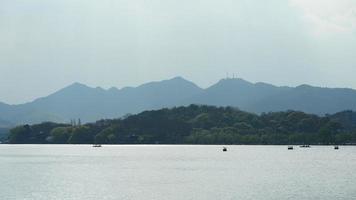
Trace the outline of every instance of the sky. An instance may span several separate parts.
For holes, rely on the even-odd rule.
[[[181,76],[205,88],[230,74],[254,82],[266,82],[278,85],[296,86],[302,84],[309,84],[317,86],[356,88],[356,0],[350,0],[213,0],[35,0],[0,0],[0,102],[15,104],[27,102],[54,92],[74,82],[80,82],[93,87],[100,86],[104,88],[132,86],[136,86],[146,82],[167,79],[177,76]]]

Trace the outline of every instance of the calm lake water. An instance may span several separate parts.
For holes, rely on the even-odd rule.
[[[0,145],[0,199],[9,200],[15,199],[38,200],[76,200],[80,199],[120,200],[131,199],[136,200],[216,200],[229,199],[256,200],[295,199],[332,200],[343,199],[347,200],[356,199],[356,147],[347,147],[341,146],[337,152],[330,146],[313,146],[309,149],[304,149],[297,147],[292,151],[288,151],[286,146],[228,146],[228,152],[222,152],[222,146],[176,146],[172,145],[106,146],[99,148],[94,148],[88,145]]]

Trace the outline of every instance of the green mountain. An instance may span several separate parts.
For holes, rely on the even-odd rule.
[[[9,143],[15,143],[84,144],[100,143],[101,144],[356,144],[356,122],[343,119],[349,119],[350,113],[344,112],[322,117],[297,111],[291,111],[268,113],[259,115],[242,111],[231,107],[220,107],[191,105],[187,107],[176,107],[169,109],[162,109],[142,112],[142,113],[118,119],[108,120],[100,120],[94,123],[82,124],[78,123],[66,124],[61,124],[49,122],[33,125],[19,126],[11,130],[8,140]],[[351,114],[355,117],[355,112]],[[348,125],[346,128],[344,124]]]

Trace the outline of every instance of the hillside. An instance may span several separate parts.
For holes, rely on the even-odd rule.
[[[258,115],[246,112],[230,107],[220,107],[191,105],[187,107],[177,107],[170,109],[163,109],[143,112],[139,114],[129,116],[125,118],[109,120],[101,120],[94,123],[90,123],[82,125],[80,123],[64,124],[59,124],[50,122],[29,126],[30,125],[19,126],[11,130],[8,142],[14,143],[85,144],[99,143],[102,144],[356,144],[356,123],[344,120],[351,114],[346,112],[339,113],[330,116],[322,117],[297,111],[291,111],[270,113]],[[343,122],[346,124],[352,124],[352,128],[343,126]]]

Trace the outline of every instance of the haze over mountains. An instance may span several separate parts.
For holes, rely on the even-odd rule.
[[[105,118],[117,118],[129,113],[133,114],[146,110],[193,104],[203,104],[219,106],[231,106],[240,108],[242,110],[257,113],[275,111],[295,110],[322,115],[329,113],[334,113],[345,110],[356,110],[356,90],[339,88],[325,88],[303,85],[296,87],[280,87],[265,83],[253,83],[240,79],[223,79],[209,88],[203,89],[191,82],[179,77],[158,82],[150,82],[137,87],[128,87],[120,89],[114,88],[106,90],[99,87],[93,88],[87,86],[79,83],[75,83],[56,92],[46,97],[40,98],[32,102],[19,105],[11,105],[0,103],[0,127],[8,127],[18,124],[29,123],[31,124],[45,121],[64,122],[68,122],[72,119],[80,118],[84,122],[90,122]]]

